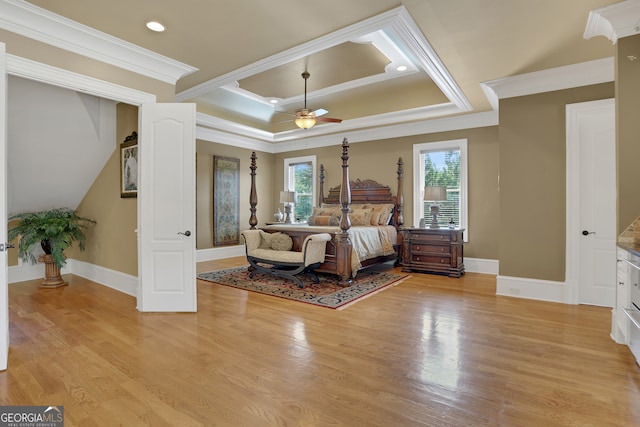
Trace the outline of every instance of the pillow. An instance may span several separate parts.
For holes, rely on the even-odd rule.
[[[332,216],[330,215],[320,215],[316,216],[310,217],[308,219],[308,223],[309,225],[322,226],[326,226],[330,225]]]
[[[260,230],[260,234],[261,240],[260,239],[259,249],[271,249],[271,242],[274,235],[275,234],[264,232],[266,231]]]
[[[384,207],[383,205],[372,205],[372,212],[370,224],[373,226],[378,226],[380,222],[380,216]]]
[[[279,233],[274,233],[271,239],[271,249],[279,251],[287,251],[291,250],[293,246],[293,242],[291,237],[286,234],[278,232]]]
[[[378,224],[381,225],[388,225],[394,208],[394,204],[382,204],[381,206],[383,207],[381,211],[379,220]]]
[[[349,215],[350,220],[352,226],[367,226],[371,225],[372,209],[354,209]]]

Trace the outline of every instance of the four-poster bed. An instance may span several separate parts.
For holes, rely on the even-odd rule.
[[[293,239],[293,250],[299,250],[307,236],[318,233],[328,233],[333,237],[326,245],[325,260],[315,271],[338,275],[339,284],[348,285],[359,269],[385,262],[397,260],[401,246],[399,229],[403,222],[403,162],[401,157],[397,163],[397,193],[393,195],[390,188],[370,179],[350,181],[349,176],[349,145],[345,137],[342,144],[342,174],[341,185],[330,189],[326,198],[324,194],[324,166],[320,166],[320,174],[318,204],[307,224],[276,224],[263,227],[264,231],[285,233]],[[250,226],[254,230],[258,222],[256,215],[257,197],[255,184],[256,168],[256,157],[254,152],[251,157]]]

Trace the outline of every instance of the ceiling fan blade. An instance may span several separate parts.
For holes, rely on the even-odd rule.
[[[318,117],[315,119],[319,122],[324,122],[337,123],[341,123],[342,121],[342,119],[334,118],[322,117]]]

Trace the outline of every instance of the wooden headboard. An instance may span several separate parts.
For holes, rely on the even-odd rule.
[[[403,161],[400,157],[397,163],[398,189],[396,197],[393,195],[390,187],[383,185],[372,179],[368,179],[362,180],[358,179],[349,181],[350,193],[350,204],[362,204],[366,203],[375,204],[394,204],[393,223],[397,228],[403,224],[403,217],[402,213],[403,205],[402,187],[403,181]],[[324,167],[321,163],[320,168],[320,181],[318,207],[324,204],[341,204],[340,199],[341,185],[329,189],[328,195],[324,197],[324,182],[325,174]]]

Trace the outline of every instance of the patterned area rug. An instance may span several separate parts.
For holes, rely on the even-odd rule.
[[[253,279],[249,278],[247,266],[221,270],[206,272],[198,274],[198,279],[246,290],[334,309],[343,309],[357,301],[374,294],[386,288],[398,284],[410,275],[407,275],[369,269],[359,272],[352,285],[345,287],[337,285],[337,276],[318,273],[320,281],[317,285],[309,275],[298,275],[305,286],[302,290],[291,280],[263,274],[256,273]]]

